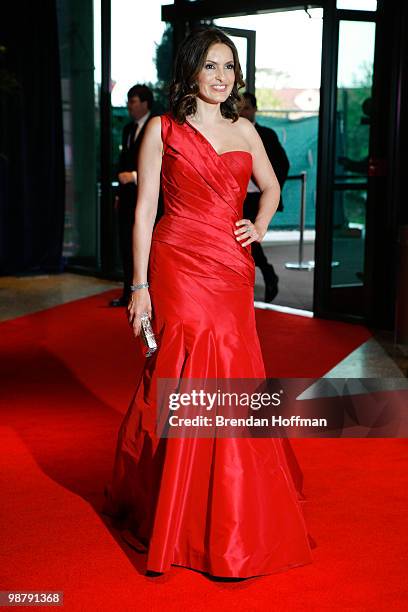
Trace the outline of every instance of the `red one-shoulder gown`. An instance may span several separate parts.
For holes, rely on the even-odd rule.
[[[153,231],[148,274],[153,313],[152,324],[160,348],[146,360],[134,395],[119,431],[112,480],[106,487],[104,512],[117,518],[124,538],[135,547],[147,551],[147,570],[164,573],[173,564],[195,569],[215,576],[243,578],[277,572],[312,562],[310,538],[304,520],[301,492],[295,482],[301,473],[288,441],[278,438],[163,438],[156,435],[156,389],[158,378],[264,378],[265,370],[255,320],[253,297],[255,270],[250,244],[245,247],[235,239],[235,222],[242,217],[243,203],[252,170],[251,152],[237,150],[219,154],[205,137],[191,123],[178,124],[170,112],[161,116],[163,148],[161,181],[164,197],[164,213]]]

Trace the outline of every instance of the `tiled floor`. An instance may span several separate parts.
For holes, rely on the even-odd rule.
[[[33,276],[12,276],[0,277],[0,321],[2,321],[38,311],[84,297],[99,293],[116,287],[120,288],[122,283],[82,275],[63,273],[64,274]]]
[[[279,292],[273,303],[278,305],[282,305],[293,308],[309,311],[313,311],[313,287],[314,273],[313,269],[307,269],[299,270],[286,268],[285,263],[298,263],[298,246],[294,244],[280,244],[272,246],[264,246],[264,252],[268,260],[274,267],[276,273],[279,277]],[[256,268],[255,300],[263,300],[264,296],[264,289],[263,278],[259,268]],[[314,243],[309,244],[304,244],[303,251],[303,261],[306,262],[314,259]]]
[[[69,273],[54,275],[30,276],[9,276],[0,278],[0,322],[111,289],[117,288],[120,296],[122,283]],[[329,372],[327,376],[336,377],[366,378],[408,377],[408,347],[395,344],[392,332],[384,331],[374,331],[374,337],[366,342]],[[312,272],[296,272],[288,271],[283,275],[279,267],[286,258],[280,247],[280,258],[275,257],[274,264],[277,273],[281,272],[280,292],[272,304],[265,305],[262,301],[264,288],[259,270],[257,268],[257,281],[255,289],[256,306],[260,307],[291,311],[291,308],[297,308],[296,313],[305,316],[313,316],[311,310]],[[296,282],[291,282],[292,274],[298,275]]]

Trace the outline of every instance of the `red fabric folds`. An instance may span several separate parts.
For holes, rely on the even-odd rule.
[[[146,363],[119,432],[112,480],[106,488],[105,512],[117,518],[124,537],[134,546],[147,551],[147,569],[159,572],[167,571],[173,563],[219,576],[240,578],[271,573],[310,563],[312,559],[310,541],[302,510],[302,474],[288,440],[253,438],[202,438],[166,439],[155,436],[157,387],[158,378],[265,378],[265,370],[255,324],[253,289],[255,271],[250,245],[244,247],[234,238],[235,222],[242,217],[243,203],[252,169],[252,157],[248,151],[231,151],[220,155],[197,129],[188,123],[178,124],[169,112],[161,117],[163,146],[162,178],[165,212],[153,232],[149,264],[149,280],[153,311],[152,325],[160,348]]]

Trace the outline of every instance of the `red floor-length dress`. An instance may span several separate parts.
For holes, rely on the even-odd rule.
[[[173,563],[219,576],[242,578],[271,573],[310,563],[312,559],[310,541],[302,510],[302,494],[294,480],[301,476],[288,440],[272,438],[156,438],[156,386],[158,378],[192,377],[197,378],[265,378],[265,370],[255,323],[253,296],[255,269],[250,246],[243,247],[234,236],[235,222],[242,217],[243,203],[252,170],[252,157],[249,152],[233,150],[219,155],[206,138],[188,122],[178,124],[170,112],[161,116],[163,145],[162,174],[165,212],[153,231],[148,274],[153,311],[152,325],[160,348],[147,359],[133,398],[119,432],[112,481],[106,488],[105,512],[117,518],[127,541],[146,546],[148,571],[165,572]]]

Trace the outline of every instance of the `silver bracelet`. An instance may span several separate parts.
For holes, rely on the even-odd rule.
[[[142,288],[149,287],[149,286],[148,282],[144,283],[143,283],[135,285],[130,285],[130,289],[132,292]]]

